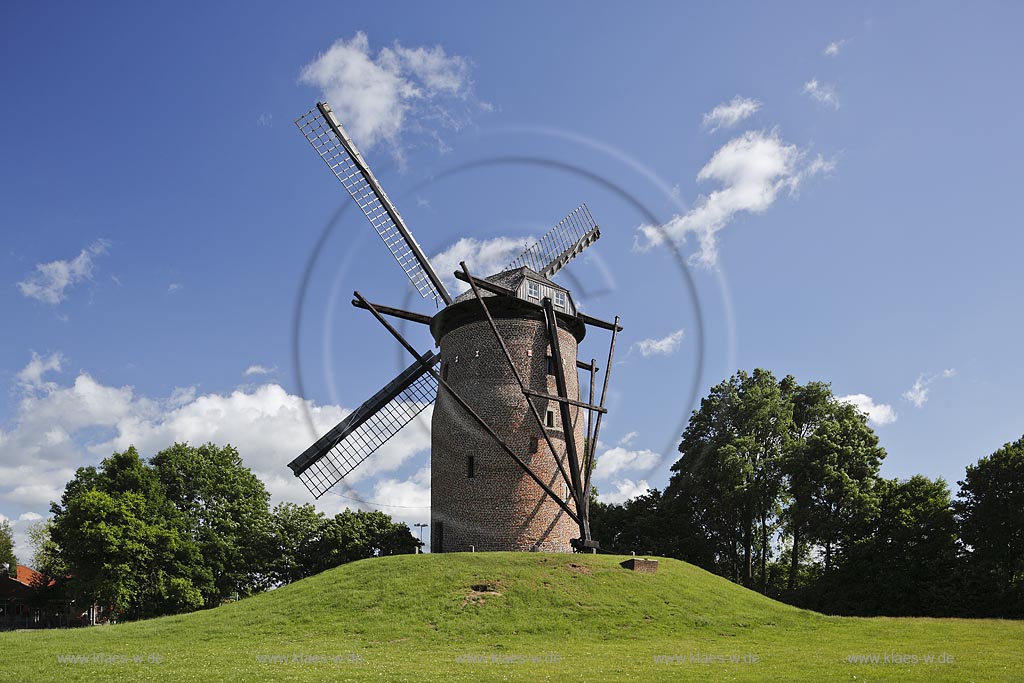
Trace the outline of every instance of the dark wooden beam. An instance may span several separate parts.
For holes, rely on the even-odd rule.
[[[430,316],[377,304],[373,304],[373,307],[379,312],[383,314],[427,325],[429,325],[432,319]],[[370,310],[369,307],[358,299],[352,299],[352,306],[366,310]]]
[[[590,363],[584,363],[581,361],[577,360],[576,365],[578,369],[581,369],[596,372],[600,370],[596,365],[592,365],[593,361]]]
[[[462,271],[455,271],[454,276],[461,281],[474,284],[481,289],[485,290],[497,295],[515,297],[516,291],[501,286],[486,280],[477,278],[467,275]]]
[[[527,395],[538,398],[542,398],[547,400],[563,402],[575,406],[589,410],[604,413],[608,413],[607,409],[600,406],[594,405],[571,399],[561,397],[561,396],[547,394],[530,390],[523,390]]]
[[[577,313],[577,315],[585,324],[616,332],[622,331],[623,328],[616,323],[612,323],[581,313]],[[586,366],[589,370],[589,366]]]
[[[571,478],[571,487],[574,489],[580,515],[578,519],[582,542],[591,541],[589,521],[586,516],[586,505],[582,502],[584,498],[583,484],[580,474],[580,465],[579,454],[575,440],[574,426],[572,421],[568,402],[559,402],[561,420]],[[562,399],[568,399],[566,378],[558,333],[558,325],[551,298],[543,298],[543,305],[547,315],[547,323],[558,394]]]

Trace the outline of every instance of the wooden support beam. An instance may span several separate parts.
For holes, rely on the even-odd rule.
[[[583,484],[580,474],[580,462],[575,437],[575,433],[568,402],[559,402],[561,420],[571,478],[571,487],[575,492],[575,497],[577,501],[583,501]],[[558,332],[558,326],[551,298],[543,298],[543,304],[546,315],[556,381],[556,385],[559,396],[564,399],[568,399],[567,386]],[[582,542],[591,541],[589,522],[586,516],[586,503],[581,502],[578,508],[581,514],[578,520]]]
[[[497,295],[515,297],[516,291],[501,286],[486,280],[473,277],[462,271],[454,271],[454,275],[457,279],[470,284],[474,284],[481,289],[485,290]]]
[[[429,316],[413,312],[381,305],[377,304],[372,304],[377,311],[383,314],[427,325],[431,323],[432,318]],[[358,299],[352,299],[352,306],[366,310],[370,310],[369,307]]]
[[[577,368],[594,372],[597,372],[601,369],[594,365],[593,364],[593,360],[589,363],[584,363],[581,361],[577,360],[576,364]],[[593,401],[590,402],[593,403]]]
[[[527,395],[538,398],[542,398],[548,400],[562,402],[592,411],[607,413],[607,409],[600,406],[558,396],[530,390],[523,390]]]
[[[622,327],[617,324],[618,316],[615,323],[610,323],[594,317],[581,313],[577,313],[577,315],[585,324],[616,332],[622,331]]]

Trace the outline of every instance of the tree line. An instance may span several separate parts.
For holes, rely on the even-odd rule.
[[[350,561],[374,556],[416,552],[420,544],[404,523],[395,523],[383,512],[346,511],[328,518],[310,504],[280,503],[271,510],[266,486],[244,465],[236,448],[209,444],[196,447],[178,443],[145,461],[133,447],[104,459],[100,465],[81,468],[67,485],[60,500],[51,504],[52,517],[29,530],[35,550],[34,567],[56,584],[40,587],[40,601],[62,596],[81,605],[99,605],[117,620],[139,619],[212,607],[297,580]]]
[[[779,380],[769,371],[758,369],[751,373],[741,371],[712,388],[692,414],[679,446],[681,457],[672,465],[670,482],[663,491],[653,489],[620,505],[592,502],[592,526],[604,549],[625,553],[633,551],[680,558],[788,603],[829,613],[855,615],[1024,617],[1024,436],[968,467],[955,499],[944,479],[917,475],[904,480],[882,478],[879,471],[886,454],[862,411],[836,399],[826,382],[797,383],[790,375]]]

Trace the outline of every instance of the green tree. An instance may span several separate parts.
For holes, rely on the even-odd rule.
[[[33,568],[48,579],[60,579],[66,577],[69,572],[68,567],[61,556],[59,547],[52,537],[54,523],[52,517],[45,520],[39,520],[28,527],[27,534],[33,549]]]
[[[205,606],[214,606],[235,594],[246,596],[266,588],[270,582],[267,566],[267,546],[271,542],[273,522],[268,507],[269,495],[264,485],[243,463],[237,450],[231,446],[218,447],[213,444],[199,446],[178,443],[156,454],[151,460],[159,484],[163,486],[167,499],[184,517],[188,533],[198,546],[206,566],[213,578],[213,583],[203,594]]]
[[[267,562],[268,571],[271,581],[276,585],[290,583],[313,574],[316,563],[315,559],[325,523],[324,515],[311,504],[298,505],[290,502],[277,504],[272,512],[273,526],[273,535],[270,545],[270,555]]]
[[[325,520],[310,557],[309,574],[319,573],[344,563],[376,556],[414,553],[420,544],[404,523],[394,523],[387,514],[377,511],[352,511],[347,509],[333,517]]]
[[[877,486],[878,506],[869,523],[869,533],[853,542],[844,552],[843,563],[837,568],[834,580],[823,583],[821,604],[832,611],[848,614],[906,616],[950,616],[958,610],[957,534],[949,487],[943,479],[932,480],[920,474],[905,480],[881,480]]]
[[[2,565],[7,565],[10,571],[15,571],[19,561],[14,553],[14,546],[13,531],[10,522],[5,519],[0,520],[0,570],[2,570]]]
[[[703,528],[711,540],[711,551],[717,564],[728,563],[746,586],[753,586],[755,549],[759,558],[761,590],[766,588],[770,535],[778,514],[778,501],[782,484],[782,460],[792,418],[792,407],[771,372],[757,368],[752,374],[741,371],[714,387],[692,415],[679,447],[682,457],[672,466],[673,474],[665,495],[681,503],[691,516],[688,522],[693,528]]]
[[[801,560],[807,550],[806,530],[809,523],[814,497],[818,482],[815,478],[814,468],[810,466],[807,440],[831,414],[831,409],[836,405],[829,384],[821,382],[810,382],[805,385],[798,385],[792,376],[786,376],[779,385],[792,406],[792,418],[789,437],[782,462],[782,468],[786,484],[786,491],[789,499],[784,514],[791,541],[787,585],[789,591],[794,591]]]
[[[877,508],[879,495],[876,487],[881,460],[885,457],[885,451],[879,446],[877,437],[867,424],[866,416],[853,406],[833,401],[828,419],[823,420],[808,438],[802,450],[803,462],[803,476],[810,495],[804,527],[808,540],[822,547],[825,578],[831,573],[834,553],[843,548],[845,543],[866,533],[865,524]]]
[[[983,612],[990,615],[1019,617],[1024,616],[1024,437],[1015,442],[1008,443],[991,455],[980,459],[976,465],[967,466],[965,479],[959,482],[960,488],[955,506],[962,540],[967,550],[967,568],[971,594]]]
[[[53,520],[50,537],[59,549],[59,557],[73,577],[73,591],[88,605],[94,601],[111,609],[118,619],[132,619],[191,610],[202,606],[201,592],[210,579],[204,569],[198,547],[188,536],[182,516],[167,499],[155,474],[141,459],[134,447],[104,460],[99,468],[80,468],[75,477],[67,486],[60,502],[52,504]]]

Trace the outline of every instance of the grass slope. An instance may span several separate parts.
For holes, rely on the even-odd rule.
[[[21,681],[450,681],[526,680],[535,681],[697,680],[706,681],[1007,681],[1024,679],[1024,623],[993,620],[854,618],[829,617],[781,604],[680,561],[663,559],[657,575],[637,575],[620,567],[621,556],[483,553],[386,557],[352,563],[283,588],[210,611],[114,626],[72,630],[0,633],[0,654],[6,679]],[[879,663],[848,663],[850,655],[879,655]],[[924,662],[928,655],[954,657],[953,663]],[[887,654],[906,655],[909,661],[886,661]],[[478,584],[490,584],[491,592],[473,591]],[[71,655],[86,662],[60,662]]]

